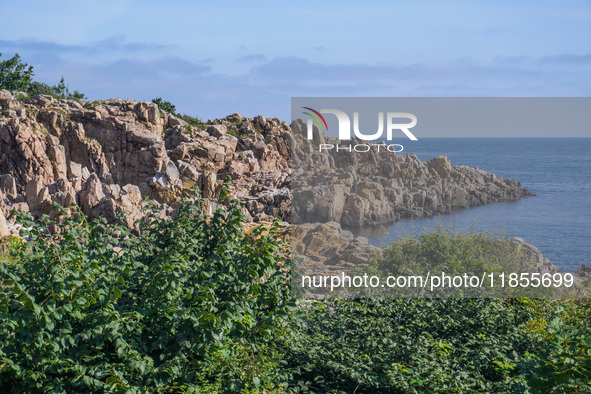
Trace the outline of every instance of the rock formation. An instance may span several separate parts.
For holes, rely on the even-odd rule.
[[[192,126],[174,116],[160,111],[156,104],[121,99],[87,102],[54,99],[50,96],[38,95],[22,101],[19,94],[0,91],[0,190],[2,194],[0,208],[6,216],[12,208],[37,214],[52,214],[54,202],[66,207],[76,202],[89,217],[103,216],[110,219],[125,211],[129,226],[141,216],[142,198],[153,200],[166,214],[171,214],[180,199],[190,193],[193,185],[200,189],[204,198],[216,200],[225,176],[233,178],[233,193],[247,204],[245,212],[253,221],[270,220],[276,216],[288,217],[290,209],[289,175],[289,126],[276,119],[244,118],[238,114]]]
[[[380,255],[380,249],[368,244],[366,240],[341,229],[340,224],[357,226],[393,222],[399,219],[435,215],[498,201],[513,201],[532,194],[516,181],[464,166],[453,166],[444,155],[422,163],[414,154],[396,155],[385,150],[358,155],[317,152],[318,143],[339,143],[318,133],[311,144],[304,139],[304,124],[297,121],[291,127],[281,121],[260,116],[248,118],[235,113],[222,119],[190,124],[161,110],[153,103],[116,99],[93,101],[56,100],[50,96],[41,95],[25,98],[23,94],[2,90],[0,94],[0,238],[19,231],[13,220],[8,219],[12,209],[33,213],[55,215],[54,203],[67,208],[76,202],[88,217],[104,217],[110,220],[124,212],[127,225],[131,227],[143,214],[142,208],[148,199],[161,209],[161,215],[172,216],[179,200],[193,192],[192,187],[198,187],[206,201],[204,209],[214,210],[221,185],[226,177],[232,178],[231,192],[244,203],[244,212],[251,222],[269,221],[276,217],[292,223],[305,223],[293,228],[291,239],[294,253],[307,256],[306,267],[320,273],[367,263],[372,258]],[[514,241],[532,252],[529,255],[541,272],[556,272],[557,268],[526,243]],[[580,280],[591,279],[591,268],[583,265],[576,274]]]
[[[363,237],[356,237],[349,231],[343,230],[339,224],[335,222],[327,223],[310,223],[298,225],[292,225],[291,238],[291,246],[294,256],[304,259],[299,267],[305,271],[312,272],[316,275],[328,275],[336,272],[347,271],[354,267],[366,265],[372,259],[381,255],[381,249],[369,244],[367,239]]]
[[[449,213],[453,210],[474,207],[501,201],[514,201],[533,194],[522,188],[518,181],[497,176],[478,169],[465,166],[452,166],[446,156],[441,156],[422,162],[413,154],[395,155],[384,148],[361,153],[331,150],[319,152],[318,144],[339,145],[339,141],[322,136],[317,145],[309,144],[303,139],[305,131],[303,123],[297,121],[292,125],[294,138],[293,160],[292,205],[293,222],[302,223],[313,221],[324,222],[335,221],[347,226],[358,226],[391,223],[403,218],[416,218]],[[355,139],[353,143],[364,142]]]
[[[234,195],[245,203],[245,213],[254,221],[266,221],[278,216],[288,221],[305,222],[323,222],[334,221],[347,225],[390,223],[402,218],[429,216],[498,201],[515,200],[530,194],[516,181],[502,178],[473,168],[454,166],[443,156],[422,163],[412,154],[398,156],[386,151],[357,155],[319,153],[302,144],[303,128],[301,122],[294,123],[293,135],[290,126],[277,120],[263,117],[246,118],[236,113],[222,119],[192,125],[159,110],[156,104],[136,101],[116,99],[89,102],[69,100],[56,100],[49,96],[38,95],[22,101],[19,94],[0,91],[0,181],[5,213],[14,208],[40,214],[51,214],[54,201],[67,207],[75,201],[89,217],[104,216],[111,218],[126,210],[130,222],[141,215],[142,198],[152,199],[170,214],[180,199],[187,195],[191,186],[198,186],[204,198],[215,199],[225,176],[231,176]],[[292,155],[294,169],[294,200],[290,191]],[[322,165],[322,172],[304,171],[312,165]],[[322,142],[330,141],[327,137],[319,136]]]

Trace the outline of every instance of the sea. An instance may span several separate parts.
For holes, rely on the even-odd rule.
[[[366,237],[372,245],[384,247],[404,235],[419,234],[424,231],[431,231],[438,226],[454,227],[456,232],[467,231],[472,227],[479,231],[489,231],[522,238],[536,247],[557,266],[567,272],[575,272],[581,264],[591,264],[591,138],[423,138],[411,144],[404,144],[404,153],[414,153],[423,161],[441,155],[446,155],[453,165],[464,165],[480,169],[500,176],[517,180],[526,188],[537,195],[512,202],[494,203],[479,207],[455,211],[450,214],[420,219],[405,219],[390,225],[349,228],[356,236]]]

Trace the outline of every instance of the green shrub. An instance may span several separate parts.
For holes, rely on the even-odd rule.
[[[65,84],[63,76],[57,85],[51,86],[47,84],[39,82],[32,82],[29,86],[27,90],[28,95],[31,96],[38,94],[42,94],[49,95],[57,99],[67,99],[80,100],[85,99],[85,95],[80,92],[76,90],[70,93],[69,87]]]
[[[11,59],[0,61],[0,89],[5,89],[11,91],[26,91],[29,85],[32,81],[32,77],[34,74],[32,66],[22,62],[18,53],[11,58]],[[0,58],[3,56],[0,52]]]
[[[514,268],[517,257],[514,248],[504,234],[487,232],[481,233],[471,229],[465,233],[455,233],[451,227],[438,226],[434,231],[425,231],[418,235],[401,238],[384,249],[383,257],[379,262],[379,268],[394,274],[415,274],[430,271],[443,271],[452,273],[476,271],[501,272],[508,268]]]
[[[528,310],[514,307],[505,301],[486,299],[447,299],[441,300],[413,299],[365,300],[328,300],[316,303],[302,312],[305,325],[299,341],[294,344],[289,359],[293,366],[299,366],[301,372],[293,378],[309,382],[308,386],[322,392],[395,393],[510,392],[513,386],[517,391],[527,385],[517,366],[524,355],[534,351],[540,339],[536,334],[528,333],[523,329],[529,318]]]
[[[203,127],[204,126],[204,122],[198,117],[195,117],[185,114],[178,116],[182,119],[187,122],[190,126],[194,126],[199,127],[199,126]]]
[[[176,106],[170,102],[168,101],[163,101],[161,97],[157,97],[159,98],[152,99],[152,103],[157,104],[160,110],[178,117],[181,116],[176,113]]]
[[[152,99],[152,103],[158,104],[159,109],[165,112],[185,121],[189,126],[204,127],[204,122],[197,117],[192,116],[185,114],[180,114],[176,112],[176,106],[170,102],[164,100],[160,97]]]
[[[44,217],[40,226],[20,213],[20,220],[32,230],[22,232],[31,240],[13,251],[18,263],[10,265],[0,263],[0,392],[84,392],[102,390],[111,392],[175,392],[272,387],[281,374],[274,372],[282,356],[269,345],[282,334],[290,308],[285,274],[280,268],[280,250],[274,237],[275,225],[268,232],[260,227],[247,236],[243,230],[239,203],[234,200],[226,212],[219,210],[211,217],[205,217],[198,208],[200,202],[185,201],[174,219],[167,221],[151,215],[152,223],[140,225],[137,235],[122,226],[98,220],[89,223],[79,211],[69,215],[65,210],[56,224]],[[51,235],[45,228],[57,224],[59,231]],[[220,203],[227,197],[227,188],[223,189]],[[233,361],[222,370],[223,360]]]
[[[18,99],[22,101],[27,99],[31,96],[38,94],[43,94],[50,95],[57,99],[69,99],[80,100],[85,98],[85,95],[76,90],[70,93],[69,87],[65,84],[63,76],[57,85],[51,86],[47,84],[35,81],[32,78],[34,74],[33,67],[21,61],[20,57],[17,52],[13,58],[4,61],[0,61],[0,89],[5,89],[11,91],[19,91],[26,92],[27,96],[20,95]],[[2,55],[0,52],[0,59]]]
[[[553,316],[546,327],[546,337],[539,351],[527,358],[521,365],[523,371],[533,392],[546,393],[578,393],[591,392],[591,328],[588,324],[591,320],[591,306],[589,302],[573,301],[563,303],[554,311]]]
[[[483,286],[463,287],[443,286],[430,289],[427,296],[448,297],[551,297],[560,292],[567,295],[568,288],[558,289],[552,286],[532,285],[528,287],[514,286],[521,273],[530,273],[536,260],[530,258],[525,252],[526,248],[520,248],[501,232],[478,232],[473,228],[465,232],[455,232],[451,227],[437,226],[432,232],[425,229],[422,233],[404,236],[383,249],[383,255],[364,270],[380,276],[406,276],[419,275],[426,279],[429,275],[441,277],[444,272],[447,277],[459,276],[476,277]],[[426,289],[418,288],[391,288],[385,290],[389,295],[406,296],[424,293]],[[493,286],[489,285],[493,276]],[[539,273],[536,279],[540,280]]]

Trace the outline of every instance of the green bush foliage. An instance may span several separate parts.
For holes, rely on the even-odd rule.
[[[57,99],[69,99],[80,100],[85,98],[85,95],[76,90],[70,92],[69,87],[65,84],[63,76],[57,85],[49,85],[41,82],[33,81],[34,72],[33,67],[21,61],[20,55],[18,53],[10,59],[4,61],[0,61],[0,89],[5,89],[9,91],[16,91],[25,92],[28,96],[22,96],[18,99],[26,99],[31,96],[38,94],[43,94],[50,95]],[[0,52],[0,58],[3,56]]]
[[[350,393],[458,393],[463,392],[498,393],[565,393],[588,392],[591,379],[589,342],[591,338],[589,300],[579,303],[577,317],[569,324],[565,323],[564,307],[552,308],[546,299],[411,299],[359,299],[355,300],[328,300],[317,302],[301,312],[304,323],[298,341],[293,344],[289,356],[290,365],[298,370],[293,379],[301,382],[313,392]],[[567,325],[566,331],[557,331],[557,326]],[[542,322],[541,331],[532,322]],[[563,301],[563,306],[571,305],[571,301]],[[549,319],[551,323],[544,327]]]
[[[176,113],[176,106],[170,102],[162,99],[163,98],[160,97],[152,99],[152,103],[157,104],[160,110],[178,117],[180,117],[181,116]]]
[[[44,83],[38,82],[32,82],[29,86],[27,90],[28,95],[31,96],[38,94],[42,94],[49,95],[57,99],[67,99],[80,100],[85,99],[85,95],[77,90],[70,92],[69,87],[65,84],[63,76],[60,81],[57,85],[49,85]]]
[[[478,272],[489,271],[502,272],[507,269],[514,269],[517,258],[515,251],[510,242],[502,233],[481,233],[472,228],[465,233],[459,232],[454,232],[453,228],[438,226],[434,231],[424,231],[418,235],[401,238],[384,249],[383,256],[378,263],[379,269],[395,275],[444,271],[449,273],[462,272]]]
[[[281,269],[278,246],[273,237],[275,229],[258,228],[248,236],[243,233],[239,202],[233,202],[227,211],[219,210],[211,217],[205,218],[199,209],[199,201],[185,201],[174,219],[167,222],[152,215],[152,223],[141,225],[137,235],[119,225],[109,225],[103,219],[89,223],[78,211],[72,215],[65,213],[56,224],[44,216],[41,227],[22,215],[21,219],[30,230],[22,232],[30,241],[14,251],[19,263],[0,266],[0,392],[86,392],[102,390],[112,392],[211,392],[262,387],[269,384],[269,373],[276,381],[279,356],[271,345],[284,328],[290,307],[285,274]],[[55,224],[59,226],[58,233],[50,234],[46,228]],[[223,192],[221,202],[228,196]]]
[[[204,122],[197,117],[192,116],[185,114],[181,114],[176,112],[176,106],[169,101],[164,100],[160,97],[152,99],[152,103],[157,104],[160,110],[164,111],[165,113],[170,114],[185,121],[190,126],[203,126]]]
[[[33,67],[21,61],[19,54],[17,53],[11,58],[0,62],[0,89],[5,89],[11,91],[26,91],[29,85],[32,81],[33,71]],[[0,52],[0,58],[3,56]]]
[[[337,393],[582,393],[591,391],[591,304],[590,300],[508,299],[327,299],[293,305],[276,223],[268,229],[258,228],[246,235],[238,201],[228,203],[226,187],[218,203],[229,205],[208,218],[198,209],[202,201],[194,198],[184,201],[175,219],[162,221],[154,211],[132,231],[119,224],[109,224],[102,220],[88,222],[79,210],[65,211],[54,222],[47,217],[36,223],[24,214],[17,214],[28,230],[22,230],[29,242],[10,237],[4,244],[12,253],[0,255],[0,392],[23,393],[37,392],[214,393],[285,393],[308,392]],[[424,249],[414,250],[416,258],[451,258],[461,251],[450,243],[455,234],[440,232],[423,236]],[[467,234],[460,245],[467,247],[489,242],[477,234]]]
[[[591,324],[591,304],[587,301],[572,301],[561,305],[555,310],[554,315],[546,327],[546,337],[540,349],[534,354],[530,354],[528,359],[520,366],[527,378],[532,392],[551,393],[582,393],[591,392]]]
[[[324,302],[313,307],[308,313],[315,318],[306,326],[306,340],[298,343],[293,356],[303,364],[310,366],[310,372],[302,376],[321,391],[350,392],[366,393],[379,392],[403,393],[417,392],[498,392],[525,381],[516,372],[520,357],[527,351],[533,351],[536,340],[532,335],[525,335],[519,327],[527,321],[527,314],[519,313],[499,301],[482,299],[414,300],[368,300],[347,300]]]
[[[201,127],[205,125],[205,123],[198,117],[185,114],[184,114],[180,116],[181,119],[185,121],[191,126]]]
[[[422,233],[404,236],[383,249],[383,255],[371,264],[369,269],[364,266],[364,270],[383,276],[404,276],[421,275],[424,279],[429,275],[461,276],[466,275],[484,279],[482,287],[439,287],[421,296],[452,297],[539,297],[552,297],[558,294],[567,294],[571,289],[540,285],[540,273],[536,274],[537,284],[529,287],[515,286],[510,284],[518,283],[516,279],[522,272],[528,279],[531,272],[536,272],[532,266],[536,261],[525,252],[526,248],[519,248],[501,231],[477,232],[474,227],[465,232],[455,232],[453,228],[439,225],[434,230],[424,229]],[[389,295],[404,296],[422,294],[426,290],[419,288],[413,289],[393,288],[388,290]],[[493,274],[493,287],[489,285]],[[505,286],[500,285],[502,280]],[[500,277],[502,273],[503,281]]]

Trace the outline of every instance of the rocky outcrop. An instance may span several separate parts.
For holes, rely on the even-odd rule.
[[[307,265],[323,272],[365,263],[381,253],[379,249],[341,229],[340,224],[357,226],[393,222],[399,219],[429,216],[499,201],[513,201],[532,194],[516,181],[499,177],[475,168],[453,166],[444,155],[422,162],[413,154],[396,155],[384,149],[360,154],[320,152],[305,140],[303,123],[295,122],[291,127],[285,123],[261,116],[249,118],[236,114],[206,122],[195,122],[191,124],[159,110],[155,104],[137,101],[116,99],[93,101],[56,100],[50,96],[38,95],[22,101],[10,92],[0,90],[0,237],[18,233],[19,228],[8,218],[12,209],[30,212],[34,215],[55,215],[55,203],[67,208],[76,202],[88,217],[104,217],[110,220],[121,214],[130,228],[141,217],[147,199],[160,208],[163,216],[172,216],[179,201],[198,187],[204,200],[203,208],[209,212],[215,209],[222,182],[227,176],[232,179],[231,193],[245,204],[244,212],[251,222],[271,221],[275,216],[294,223],[308,223],[296,228],[291,243],[297,254],[308,256]],[[556,267],[523,243],[540,272],[553,272]],[[591,268],[583,265],[576,274],[582,279],[591,277]],[[317,134],[313,144],[339,142]]]
[[[266,221],[278,216],[290,222],[335,222],[355,226],[393,222],[399,219],[434,215],[497,201],[512,201],[530,194],[516,181],[502,178],[476,169],[452,165],[443,155],[423,163],[411,154],[398,156],[385,150],[352,155],[316,152],[311,145],[303,145],[303,124],[295,122],[292,128],[279,120],[262,117],[246,118],[236,113],[221,119],[189,125],[184,121],[161,111],[153,103],[116,99],[87,102],[56,100],[49,96],[37,95],[25,101],[18,100],[9,92],[3,90],[0,99],[0,187],[12,208],[50,214],[54,203],[67,204],[77,202],[88,216],[105,215],[111,217],[124,211],[141,209],[140,204],[127,199],[125,190],[135,186],[143,197],[154,200],[165,210],[172,210],[194,185],[200,189],[203,197],[215,200],[225,176],[232,177],[234,195],[245,203],[245,213],[254,221]],[[319,134],[316,142],[335,142]]]
[[[4,213],[0,211],[0,239],[11,234],[8,228]]]
[[[363,237],[356,237],[349,231],[343,230],[339,224],[335,222],[327,223],[310,223],[299,225],[292,225],[290,238],[292,251],[295,257],[302,260],[299,266],[303,271],[312,272],[316,275],[322,275],[337,272],[348,271],[352,268],[365,265],[372,259],[381,255],[381,249],[369,244],[367,239]]]
[[[337,222],[313,223],[291,225],[290,243],[297,279],[306,276],[321,278],[329,276],[354,275],[363,276],[366,272],[368,264],[375,259],[380,260],[383,256],[382,249],[369,244],[366,238],[356,237],[350,232],[342,229]],[[498,247],[506,252],[507,260],[502,262],[504,271],[491,271],[497,274],[505,271],[508,282],[511,273],[526,273],[528,278],[533,278],[532,274],[538,274],[537,278],[545,281],[552,281],[555,274],[560,274],[564,283],[568,283],[563,275],[567,274],[555,265],[534,246],[516,237],[504,241],[503,245]],[[572,276],[572,284],[568,286],[537,285],[525,289],[518,286],[510,286],[485,289],[484,293],[475,290],[472,296],[492,296],[513,297],[518,296],[547,297],[574,297],[589,296],[591,289],[591,265],[582,265]],[[307,297],[324,296],[329,294],[326,286],[300,288],[296,280],[296,289]],[[332,295],[347,296],[362,296],[364,289],[341,289]],[[393,296],[394,294],[387,289],[379,288],[372,296]],[[374,266],[369,268],[370,275],[381,275],[384,279],[388,272],[379,273]],[[412,275],[425,275],[425,272],[411,272]],[[447,274],[453,276],[457,274],[446,271]],[[413,293],[411,288],[407,295]],[[414,261],[408,261],[412,265]],[[318,283],[322,282],[319,278]]]
[[[228,176],[234,180],[233,194],[247,203],[245,213],[254,221],[269,220],[276,216],[288,218],[290,209],[289,176],[289,126],[276,119],[244,118],[237,114],[205,123],[189,125],[184,121],[159,110],[156,104],[116,99],[88,102],[68,100],[56,100],[49,96],[40,95],[21,101],[8,91],[0,91],[0,190],[2,194],[0,205],[7,212],[15,208],[37,215],[54,213],[54,202],[67,207],[76,202],[89,217],[103,216],[110,219],[124,212],[129,224],[140,217],[143,197],[152,200],[165,212],[172,214],[180,199],[193,192],[192,187],[200,188],[205,199],[216,200],[223,180]]]
[[[414,154],[394,155],[384,147],[361,153],[331,150],[320,152],[317,146],[309,144],[303,139],[305,131],[303,123],[295,121],[292,126],[294,138],[293,161],[294,174],[292,184],[293,196],[292,207],[293,223],[304,223],[312,221],[324,222],[335,221],[348,226],[359,226],[391,223],[403,218],[416,218],[449,213],[453,210],[474,207],[501,201],[514,201],[533,194],[522,188],[518,181],[497,176],[478,169],[465,166],[452,166],[446,156],[440,156],[422,163]],[[320,143],[339,145],[339,141],[322,136]],[[364,142],[359,140],[353,140],[352,145]]]
[[[215,199],[225,176],[233,178],[233,195],[245,202],[245,213],[254,221],[266,221],[278,216],[288,221],[305,222],[323,222],[334,221],[347,225],[361,225],[393,222],[401,218],[429,216],[498,201],[516,200],[528,194],[517,182],[475,169],[459,166],[453,167],[444,156],[422,163],[413,155],[398,156],[386,151],[364,155],[321,154],[299,144],[303,131],[302,124],[295,122],[293,135],[288,124],[264,117],[246,118],[236,113],[222,119],[191,125],[159,110],[155,104],[121,99],[87,102],[56,100],[49,96],[37,95],[23,102],[16,99],[10,92],[2,91],[0,103],[3,109],[0,118],[0,189],[13,207],[39,213],[50,213],[54,202],[62,204],[78,203],[88,216],[105,215],[111,217],[124,211],[140,209],[141,197],[128,199],[126,190],[136,186],[141,196],[156,201],[165,210],[174,209],[179,200],[187,195],[192,186],[199,187],[204,198]],[[322,165],[323,171],[305,171],[312,166]],[[292,156],[296,173],[291,178]],[[322,142],[331,141],[321,135]]]
[[[553,275],[556,274],[565,274],[565,271],[556,266],[547,258],[534,246],[525,242],[522,238],[514,237],[510,241],[514,247],[516,255],[519,255],[521,265],[519,272],[525,272],[529,274],[534,273],[539,273],[540,277],[545,274]],[[591,266],[584,264],[579,267],[577,271],[573,273],[573,286],[569,288],[562,287],[556,292],[562,296],[582,296],[591,294]]]
[[[514,237],[510,240],[515,248],[515,252],[521,256],[523,262],[523,266],[528,272],[546,274],[564,273],[565,272],[556,266],[547,258],[534,246],[527,243],[521,238]]]

